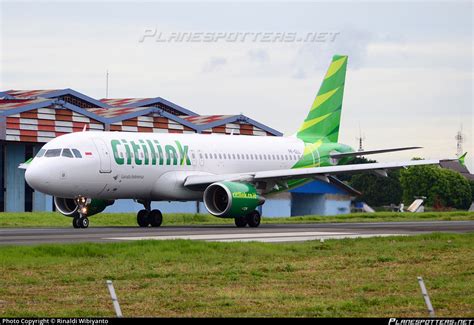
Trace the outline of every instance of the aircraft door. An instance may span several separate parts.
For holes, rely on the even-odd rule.
[[[106,144],[103,140],[99,138],[94,138],[93,141],[97,149],[99,154],[100,164],[99,172],[102,173],[111,173],[111,159],[110,154],[107,148]]]

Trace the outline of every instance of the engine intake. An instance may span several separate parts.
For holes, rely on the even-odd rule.
[[[79,216],[79,207],[75,199],[54,197],[54,203],[57,210],[62,214],[69,217],[75,217]],[[93,199],[86,205],[85,214],[87,216],[91,216],[104,211],[106,207],[113,204],[115,202],[112,200],[105,200]]]
[[[244,216],[255,209],[258,206],[264,203],[265,199],[257,193],[256,189],[252,184],[235,182],[219,182],[209,185],[205,190],[203,198],[204,204],[209,213],[217,217],[226,218],[232,218]]]
[[[62,214],[66,216],[73,217],[79,216],[78,207],[74,199],[64,198],[54,197],[54,204],[57,210],[58,211]]]

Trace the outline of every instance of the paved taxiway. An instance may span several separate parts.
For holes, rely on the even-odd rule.
[[[59,228],[6,228],[0,229],[0,245],[22,245],[46,243],[102,242],[112,242],[151,239],[155,240],[178,239],[186,239],[227,242],[232,241],[288,242],[311,240],[401,235],[411,235],[436,232],[450,232],[457,233],[474,232],[474,221],[436,221],[432,222],[401,222],[379,223],[346,223],[306,224],[264,224],[257,228],[236,228],[232,225],[206,226],[167,226],[159,228],[119,227],[91,227],[87,229]]]

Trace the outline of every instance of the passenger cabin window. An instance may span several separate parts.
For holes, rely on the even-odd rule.
[[[50,149],[48,150],[47,150],[44,156],[47,157],[59,157],[61,153],[61,149]]]
[[[82,156],[80,152],[78,152],[80,151],[76,149],[72,149],[72,151],[75,157],[78,158],[82,158]]]
[[[39,158],[43,156],[46,151],[45,149],[40,149],[36,155],[37,158]]]
[[[62,157],[74,158],[74,157],[70,149],[63,149],[62,153]]]

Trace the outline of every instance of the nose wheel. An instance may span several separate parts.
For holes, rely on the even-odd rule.
[[[87,217],[83,216],[78,216],[80,217],[74,217],[72,223],[74,228],[88,228],[89,224],[89,220]]]

